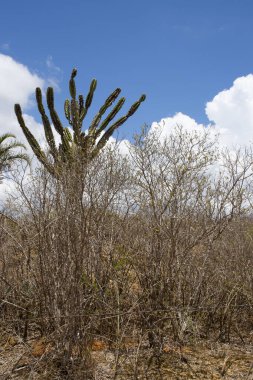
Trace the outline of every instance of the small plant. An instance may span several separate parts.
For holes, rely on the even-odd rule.
[[[7,133],[0,136],[0,181],[2,178],[3,172],[10,169],[11,166],[15,161],[20,160],[25,160],[29,163],[29,158],[27,154],[21,153],[22,152],[17,153],[14,151],[18,148],[24,148],[25,150],[25,146],[19,142],[14,140],[14,141],[7,143],[6,144],[6,140],[11,138],[13,139],[17,138],[12,134]]]

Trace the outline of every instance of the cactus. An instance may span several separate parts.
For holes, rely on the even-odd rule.
[[[116,104],[103,121],[103,116],[119,96],[121,89],[118,88],[111,93],[99,110],[93,119],[86,135],[82,130],[83,126],[83,122],[92,103],[93,97],[98,82],[94,79],[91,81],[90,88],[85,100],[82,94],[77,97],[75,79],[78,70],[73,69],[69,83],[70,101],[68,98],[64,104],[64,110],[66,118],[73,131],[73,136],[68,129],[64,127],[55,109],[54,102],[54,92],[52,87],[48,88],[46,93],[47,105],[54,129],[60,135],[61,143],[57,148],[50,121],[43,106],[42,93],[40,88],[36,88],[36,98],[38,110],[41,116],[47,143],[49,148],[49,152],[54,160],[50,160],[26,125],[22,115],[22,111],[19,104],[15,104],[15,111],[19,124],[25,135],[28,142],[37,158],[45,167],[50,173],[56,177],[60,176],[62,165],[72,163],[74,156],[78,151],[78,158],[82,158],[86,164],[98,154],[105,145],[116,129],[124,123],[136,112],[140,105],[145,99],[145,95],[142,95],[139,100],[132,105],[126,115],[113,122],[113,120],[124,105],[125,97],[120,98]],[[101,137],[102,131],[104,133]]]

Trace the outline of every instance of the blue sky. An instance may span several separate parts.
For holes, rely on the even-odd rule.
[[[119,86],[129,105],[143,93],[147,93],[147,100],[129,122],[121,129],[120,137],[129,137],[145,123],[149,124],[180,112],[188,115],[199,123],[208,123],[204,105],[222,90],[230,88],[236,78],[253,73],[253,51],[252,46],[253,24],[253,0],[129,0],[125,1],[107,0],[54,0],[41,2],[26,0],[4,2],[1,5],[0,30],[0,53],[10,56],[16,61],[28,67],[30,71],[47,80],[53,80],[59,88],[57,95],[57,107],[62,109],[63,100],[67,97],[68,80],[72,67],[77,67],[79,72],[77,80],[80,92],[86,92],[90,79],[94,77],[98,79],[98,86],[91,116],[95,113],[100,104],[113,89]],[[29,113],[39,119],[35,109]]]

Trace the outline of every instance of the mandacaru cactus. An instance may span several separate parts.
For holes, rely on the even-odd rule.
[[[75,79],[78,70],[73,69],[69,83],[69,90],[71,99],[66,100],[64,106],[65,115],[69,123],[73,130],[72,134],[68,128],[64,127],[55,109],[54,102],[54,92],[52,87],[48,87],[46,96],[48,108],[53,125],[56,131],[60,136],[61,142],[57,148],[51,123],[44,109],[42,98],[42,92],[40,88],[36,88],[36,94],[37,106],[42,119],[46,139],[53,161],[49,159],[33,135],[27,127],[23,118],[21,108],[19,104],[15,104],[15,112],[20,126],[35,155],[50,173],[56,177],[60,176],[62,164],[67,163],[71,163],[76,153],[87,162],[91,160],[99,153],[115,130],[128,120],[137,110],[146,97],[144,94],[131,106],[127,113],[116,121],[112,122],[115,117],[121,109],[125,101],[124,97],[120,98],[116,104],[102,121],[103,116],[116,100],[121,92],[120,88],[115,89],[106,100],[93,119],[86,134],[82,129],[84,119],[92,103],[94,93],[96,89],[97,83],[96,79],[92,79],[86,99],[80,94],[77,98]]]

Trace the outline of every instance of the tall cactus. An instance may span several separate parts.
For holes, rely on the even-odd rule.
[[[120,98],[116,104],[105,118],[102,120],[103,116],[119,96],[121,89],[115,89],[106,100],[93,119],[88,129],[87,133],[83,132],[83,121],[92,103],[93,97],[98,82],[94,79],[91,81],[90,88],[85,100],[82,94],[77,97],[75,79],[78,70],[73,69],[69,83],[70,100],[66,100],[64,106],[65,115],[69,123],[73,130],[73,135],[68,128],[63,127],[54,105],[54,92],[52,87],[48,87],[46,96],[47,100],[47,105],[54,128],[61,138],[61,142],[57,148],[50,121],[44,109],[42,98],[42,93],[40,88],[36,88],[36,96],[37,106],[43,123],[46,140],[53,160],[49,160],[37,141],[26,125],[23,117],[21,108],[19,104],[15,104],[15,111],[19,124],[22,129],[24,134],[34,153],[39,160],[52,175],[59,177],[61,172],[61,168],[64,163],[70,164],[78,151],[78,157],[84,159],[86,163],[93,159],[102,149],[117,128],[127,121],[137,110],[146,97],[143,95],[133,104],[125,115],[113,122],[113,120],[121,109],[125,101],[124,97]]]

